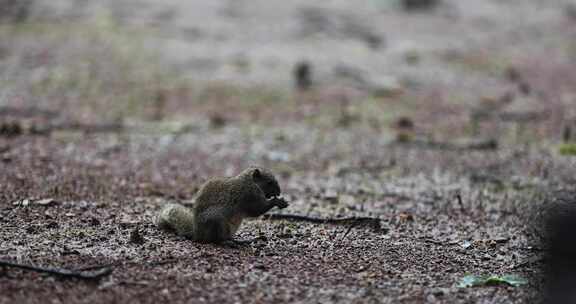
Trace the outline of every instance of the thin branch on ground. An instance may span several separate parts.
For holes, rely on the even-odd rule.
[[[342,237],[341,240],[342,241],[346,238],[353,228],[357,226],[360,222],[361,221],[356,221],[352,222]]]
[[[353,226],[359,225],[363,225],[368,226],[375,230],[381,230],[382,228],[380,223],[381,219],[370,217],[356,217],[334,218],[320,218],[301,215],[289,214],[279,214],[273,213],[262,216],[265,218],[271,220],[282,220],[297,221],[314,223],[321,224],[329,224],[338,225],[353,224]]]
[[[106,276],[112,273],[113,268],[109,267],[104,267],[97,270],[92,271],[72,270],[60,268],[43,267],[39,267],[30,265],[21,264],[5,261],[0,261],[0,267],[8,267],[15,268],[54,275],[62,277],[74,278],[90,280],[94,279],[98,279],[102,277]]]

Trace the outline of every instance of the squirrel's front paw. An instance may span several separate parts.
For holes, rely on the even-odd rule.
[[[281,209],[288,207],[288,202],[283,198],[279,197],[276,197],[272,198],[274,205]]]

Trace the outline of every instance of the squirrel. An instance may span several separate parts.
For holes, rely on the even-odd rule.
[[[199,242],[217,243],[227,241],[231,241],[233,236],[240,226],[244,218],[251,217],[258,217],[274,207],[285,208],[289,205],[283,198],[279,197],[281,190],[275,176],[269,171],[260,167],[249,167],[236,176],[232,177],[211,179],[202,185],[196,196],[196,201],[191,209],[178,204],[169,204],[164,207],[154,221],[158,227],[165,230],[173,230],[177,234]]]

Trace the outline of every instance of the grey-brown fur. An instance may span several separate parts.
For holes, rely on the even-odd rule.
[[[211,179],[202,186],[198,192],[194,206],[190,209],[180,205],[170,204],[163,208],[157,218],[156,223],[160,228],[173,230],[178,234],[197,241],[206,242],[219,242],[231,239],[241,224],[243,219],[247,217],[256,217],[262,215],[275,206],[282,208],[288,207],[286,201],[278,197],[281,191],[277,181],[271,172],[259,167],[250,167],[234,177]]]

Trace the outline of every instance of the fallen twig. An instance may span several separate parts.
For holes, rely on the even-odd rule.
[[[357,226],[360,222],[359,221],[355,221],[351,223],[349,227],[344,234],[341,239],[342,240],[344,240],[346,238],[353,228]]]
[[[145,263],[145,265],[150,266],[157,266],[169,264],[176,263],[180,261],[180,259],[175,258],[171,258],[169,259],[154,261],[152,261]]]
[[[436,240],[429,238],[422,238],[419,240],[425,241],[423,242],[430,243],[436,245],[446,245],[446,242]]]
[[[109,275],[114,269],[110,267],[104,267],[93,271],[79,270],[72,270],[59,268],[41,267],[34,266],[30,265],[21,264],[5,261],[0,261],[0,267],[9,267],[22,269],[27,270],[55,275],[63,277],[76,278],[81,279],[85,279],[89,280],[96,279]]]
[[[352,227],[361,224],[368,226],[375,230],[379,230],[382,229],[380,222],[380,219],[376,218],[368,217],[357,217],[335,218],[319,218],[301,215],[289,214],[280,214],[272,213],[264,216],[264,218],[272,220],[283,220],[298,221],[314,223],[323,224],[332,224],[336,225],[347,224],[352,224],[351,228]]]
[[[462,197],[460,193],[459,193],[457,194],[456,195],[456,199],[460,209],[460,212],[465,213],[467,213],[467,211],[464,205]]]

